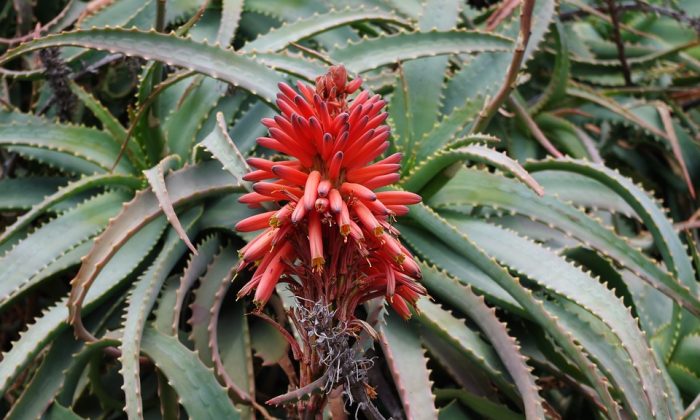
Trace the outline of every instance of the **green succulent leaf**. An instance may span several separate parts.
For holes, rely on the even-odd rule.
[[[571,160],[557,161],[553,160],[528,163],[525,168],[534,171],[552,169],[578,173],[590,177],[607,186],[624,198],[628,203],[638,214],[652,234],[659,249],[668,267],[693,293],[697,293],[697,285],[694,279],[695,275],[693,268],[685,247],[681,242],[671,223],[649,195],[627,178],[616,172],[601,165],[588,162]]]
[[[100,236],[96,239],[95,244],[84,260],[80,270],[73,281],[69,304],[71,311],[71,323],[78,322],[81,304],[101,268],[131,236],[146,224],[160,215],[162,211],[154,193],[144,190],[139,192],[133,200],[125,205],[123,209]],[[170,200],[174,207],[210,195],[234,191],[238,186],[235,180],[227,173],[217,168],[218,163],[212,162],[186,167],[169,175],[165,182],[167,191],[171,191]]]
[[[33,206],[41,202],[48,196],[56,192],[59,188],[67,183],[67,179],[62,177],[47,177],[31,176],[33,177],[15,178],[7,178],[0,180],[0,207],[3,211],[14,210],[28,210]]]
[[[83,312],[88,313],[95,308],[124,284],[130,274],[148,254],[158,241],[166,224],[165,218],[153,220],[140,230],[124,245],[115,253],[113,257],[103,268],[95,280],[93,286],[85,298]],[[12,345],[11,349],[3,355],[3,361],[0,365],[0,390],[6,391],[11,382],[32,360],[38,353],[60,333],[70,327],[67,321],[69,314],[67,306],[68,297],[47,308],[35,319]]]
[[[243,88],[273,104],[277,83],[284,80],[280,74],[246,56],[219,47],[195,42],[185,38],[153,32],[147,32],[133,29],[101,28],[67,32],[38,39],[24,44],[6,53],[0,60],[0,65],[22,54],[38,49],[55,46],[72,46],[117,52],[186,67]]]
[[[40,227],[29,236],[18,243],[0,258],[1,263],[0,278],[0,301],[4,305],[21,295],[44,279],[40,274],[42,269],[87,239],[94,236],[103,230],[112,216],[116,215],[122,202],[127,199],[128,195],[117,192],[112,192],[96,196],[77,206]],[[46,246],[47,241],[51,241],[52,246]]]
[[[485,398],[472,395],[462,390],[456,389],[437,389],[435,393],[437,399],[448,399],[453,398],[486,418],[510,420],[521,420],[527,418],[511,410],[507,406],[496,403]],[[541,418],[545,418],[543,413]]]
[[[232,42],[238,28],[243,10],[244,0],[222,0],[222,7],[221,20],[217,35],[217,42],[222,45],[227,45]]]
[[[517,341],[508,334],[507,327],[497,317],[494,310],[486,305],[483,298],[478,297],[469,287],[463,289],[460,298],[461,303],[458,308],[469,316],[482,330],[491,343],[516,385],[523,398],[525,413],[528,418],[540,418],[545,416],[542,397],[538,394],[538,387],[531,372],[532,368],[527,365],[526,359],[520,351]],[[433,268],[425,267],[428,269],[423,271],[424,277],[432,276],[437,277],[437,281],[445,281],[446,276]],[[423,313],[423,308],[419,307]],[[439,323],[444,326],[444,322]],[[454,327],[449,329],[454,331]]]
[[[236,178],[247,190],[251,190],[251,184],[242,178],[251,170],[245,159],[225,129],[226,127],[222,114],[217,114],[217,124],[205,139],[200,144],[214,156],[223,166],[223,168]]]
[[[545,109],[549,104],[555,104],[566,96],[566,91],[568,80],[570,76],[570,64],[569,53],[566,35],[563,33],[563,29],[561,23],[557,22],[555,26],[556,51],[555,62],[551,77],[548,84],[537,102],[528,109],[531,114],[536,114],[541,110]]]
[[[398,147],[407,150],[412,150],[416,140],[432,128],[437,121],[440,104],[440,94],[449,60],[447,55],[437,57],[427,57],[403,63],[399,81],[405,88],[395,90],[391,100],[390,107],[393,111],[395,107],[406,114],[401,117],[401,130],[405,132],[398,140]],[[447,31],[454,30],[463,3],[455,0],[446,1],[442,0],[431,0],[424,2],[423,11],[417,25],[420,32],[427,32],[433,30]],[[396,120],[396,112],[391,116]]]
[[[160,371],[167,377],[168,381],[177,393],[189,416],[193,418],[205,418],[210,417],[232,419],[240,419],[240,413],[229,399],[225,389],[219,385],[211,371],[202,364],[197,355],[182,345],[176,338],[159,332],[151,327],[147,327],[143,334],[142,346],[143,352],[151,358]]]
[[[492,51],[506,51],[512,49],[512,41],[505,37],[474,31],[467,31],[456,30],[444,32],[435,31],[429,32],[402,32],[389,36],[383,36],[341,46],[329,52],[331,58],[335,61],[343,64],[350,70],[357,73],[362,73],[385,65],[418,58],[438,55]]]
[[[0,125],[0,145],[9,146],[15,145],[48,150],[53,152],[57,152],[79,160],[85,163],[88,167],[92,168],[90,172],[109,172],[118,156],[120,146],[110,135],[102,131],[86,127],[38,122],[32,122],[19,125]],[[134,174],[134,168],[127,159],[121,159],[114,170],[126,174]]]
[[[186,246],[181,240],[178,233],[173,229],[167,233],[164,244],[159,254],[149,267],[134,284],[131,290],[124,319],[120,350],[121,374],[124,380],[123,389],[125,396],[125,403],[124,410],[129,418],[143,418],[143,410],[141,398],[140,366],[139,358],[141,347],[141,343],[148,315],[156,301],[162,286],[170,272],[186,250]],[[196,224],[202,213],[202,206],[191,209],[183,215],[184,228],[196,232]]]
[[[165,171],[172,166],[177,157],[176,155],[171,155],[160,162],[154,167],[143,172],[151,187],[151,190],[158,200],[159,205],[172,227],[174,228],[178,235],[192,252],[197,252],[194,246],[188,237],[173,207],[165,182]]]
[[[352,8],[348,7],[341,10],[332,10],[327,13],[315,14],[291,23],[286,24],[258,37],[245,45],[242,51],[249,52],[254,51],[258,52],[277,51],[292,43],[297,42],[315,35],[341,26],[359,22],[380,21],[408,27],[407,21],[393,13],[379,9]]]
[[[64,379],[64,372],[70,365],[73,357],[82,348],[83,343],[74,338],[71,331],[63,331],[54,341],[32,380],[22,395],[13,405],[6,417],[8,419],[15,419],[38,418],[54,400],[59,391]]]
[[[172,311],[168,311],[171,316],[166,328],[162,330],[176,336],[179,327],[181,315],[187,294],[198,279],[204,273],[219,249],[221,244],[217,235],[206,237],[197,247],[197,253],[191,254],[187,264],[182,274],[179,278],[178,286],[176,292],[175,301],[173,304]],[[166,323],[165,318],[162,322]]]
[[[527,185],[540,196],[545,192],[540,185],[515,161],[511,159],[506,155],[495,150],[481,145],[472,145],[455,149],[448,149],[444,151],[436,153],[420,164],[416,166],[413,170],[402,182],[402,186],[407,189],[413,191],[420,191],[435,176],[439,174],[442,170],[455,163],[465,160],[471,160],[486,163],[513,175]]]
[[[399,393],[404,410],[409,418],[436,419],[438,413],[436,409],[432,392],[432,382],[429,377],[429,371],[427,367],[427,360],[418,335],[408,327],[402,319],[392,311],[385,314],[384,321],[380,323],[378,330],[380,337],[380,342]],[[411,369],[405,369],[404,366],[411,366]]]
[[[167,140],[169,150],[180,157],[183,162],[187,161],[196,142],[199,130],[216,107],[221,98],[227,93],[228,85],[218,80],[197,75],[188,87],[186,92],[180,99],[176,107],[168,116],[163,125],[163,130]]]
[[[437,208],[442,208],[462,212],[466,210],[464,206],[483,205],[520,214],[544,224],[551,225],[601,253],[609,256],[619,263],[639,274],[645,280],[663,292],[682,302],[683,306],[695,312],[698,310],[698,300],[687,286],[681,283],[670,273],[661,268],[639,250],[584,212],[563,202],[550,194],[549,189],[544,197],[539,198],[520,183],[479,170],[467,169],[457,175],[455,182],[448,185],[431,199],[430,203]],[[572,172],[537,171],[532,176],[545,175],[560,182],[570,176]],[[593,189],[590,194],[601,197],[609,196],[611,190],[601,183],[589,184]],[[625,207],[629,208],[630,204],[625,203]],[[556,194],[556,189],[551,194]]]
[[[200,286],[194,291],[194,299],[189,307],[192,314],[188,321],[191,327],[190,338],[193,343],[194,347],[204,364],[211,367],[214,365],[214,358],[210,344],[210,326],[213,321],[213,309],[215,301],[222,299],[233,277],[235,265],[239,262],[235,250],[231,247],[225,247],[220,249],[208,266],[204,275],[200,277],[199,282]]]
[[[99,175],[87,176],[58,189],[55,193],[48,195],[40,202],[32,206],[30,210],[21,216],[10,226],[5,229],[0,236],[0,244],[5,243],[47,210],[68,199],[85,191],[104,186],[125,186],[131,188],[136,188],[140,186],[141,181],[131,176],[114,174],[115,175],[107,174],[103,175]]]
[[[618,405],[610,394],[607,386],[607,382],[597,368],[589,360],[581,347],[577,344],[556,319],[546,312],[541,301],[533,296],[531,291],[525,288],[500,265],[489,256],[470,239],[429,208],[420,204],[413,207],[409,214],[417,223],[439,235],[440,239],[460,254],[471,260],[473,264],[495,281],[504,289],[539,323],[555,338],[562,349],[580,368],[597,392],[607,409],[607,415],[612,417],[619,418]]]
[[[476,241],[489,254],[494,256],[498,261],[530,279],[549,291],[578,304],[597,317],[613,332],[637,369],[643,388],[647,390],[647,397],[651,403],[650,412],[655,413],[667,412],[663,415],[671,416],[676,407],[668,407],[664,396],[666,385],[660,371],[661,367],[628,309],[611,291],[594,279],[564,260],[557,258],[555,253],[513,233],[485,222],[460,216],[447,219],[463,234]]]

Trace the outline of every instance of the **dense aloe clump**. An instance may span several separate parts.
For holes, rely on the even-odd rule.
[[[0,227],[1,413],[6,418],[365,418],[450,419],[454,418],[689,419],[700,417],[700,312],[697,185],[700,178],[700,8],[695,1],[491,0],[292,1],[288,0],[58,0],[51,2],[12,1],[0,6]]]

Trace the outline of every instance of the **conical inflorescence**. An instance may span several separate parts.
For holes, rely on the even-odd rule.
[[[254,300],[259,309],[267,302],[279,281],[287,282],[295,296],[314,302],[325,302],[333,306],[339,319],[352,319],[356,306],[370,299],[384,295],[401,317],[410,318],[410,308],[426,290],[416,281],[422,274],[412,255],[398,240],[399,233],[391,224],[392,218],[408,213],[408,206],[422,201],[417,194],[384,188],[398,181],[401,157],[398,153],[378,160],[389,147],[390,129],[385,123],[388,114],[382,110],[387,102],[363,89],[353,98],[348,98],[362,86],[359,77],[350,82],[343,66],[335,66],[325,75],[317,78],[315,88],[301,82],[297,83],[298,91],[281,82],[277,102],[282,114],[261,121],[269,129],[269,136],[256,139],[259,145],[285,155],[278,159],[250,158],[247,163],[255,169],[244,178],[254,182],[253,191],[241,197],[240,201],[254,208],[275,208],[240,221],[235,228],[243,232],[262,231],[240,251],[241,261],[238,270],[251,266],[255,269],[252,279],[241,289],[240,296],[254,291]]]

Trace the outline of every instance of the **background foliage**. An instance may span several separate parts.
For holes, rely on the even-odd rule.
[[[433,299],[419,301],[420,312],[407,322],[380,308],[366,308],[381,339],[367,353],[376,359],[369,380],[379,393],[375,403],[385,416],[397,418],[697,418],[700,414],[700,340],[697,229],[700,223],[693,181],[700,179],[699,48],[700,4],[692,0],[652,1],[535,0],[532,11],[518,1],[395,0],[337,1],[248,0],[28,1],[17,0],[0,5],[0,104],[0,224],[0,312],[3,355],[0,364],[1,409],[8,418],[178,418],[241,418],[284,416],[285,410],[264,405],[265,400],[287,391],[287,376],[295,365],[279,332],[247,313],[253,308],[234,295],[245,279],[231,281],[239,249],[249,237],[236,235],[231,226],[253,212],[236,201],[248,186],[239,179],[247,169],[241,155],[267,154],[255,148],[255,138],[265,133],[259,119],[275,114],[273,103],[279,80],[312,80],[331,64],[343,64],[389,101],[392,150],[404,152],[402,188],[423,194],[425,200],[398,223],[404,239],[423,264],[423,281]],[[269,313],[284,325],[291,300],[279,289]],[[343,396],[333,396],[327,414],[342,419]]]

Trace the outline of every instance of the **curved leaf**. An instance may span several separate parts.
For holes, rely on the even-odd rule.
[[[139,191],[133,200],[125,205],[120,213],[112,220],[107,228],[96,240],[92,249],[85,258],[79,271],[73,280],[69,303],[69,307],[71,315],[69,321],[80,330],[80,307],[92,283],[104,265],[120,247],[126,241],[143,226],[162,213],[156,195],[149,190]],[[208,195],[235,191],[238,186],[235,180],[227,173],[218,168],[218,162],[208,162],[199,165],[186,167],[169,175],[166,180],[166,189],[171,192],[170,197],[173,206],[200,199]]]
[[[335,61],[344,65],[353,72],[360,73],[385,65],[422,57],[448,54],[467,53],[490,51],[509,51],[512,47],[512,40],[501,36],[475,31],[466,31],[456,30],[445,32],[401,32],[394,35],[365,39],[358,42],[341,46],[329,52],[330,57]]]
[[[681,242],[671,223],[649,195],[627,178],[617,172],[599,164],[568,159],[562,160],[547,160],[539,162],[528,162],[525,167],[532,171],[547,170],[559,170],[567,172],[575,172],[590,177],[607,186],[624,198],[637,213],[654,237],[656,244],[668,267],[693,293],[697,294],[698,288],[693,268],[685,247]]]
[[[436,398],[441,399],[454,398],[485,418],[504,420],[524,420],[523,416],[510,410],[507,406],[499,404],[490,400],[472,395],[462,390],[456,389],[436,389]],[[542,416],[536,418],[545,418],[543,413]]]
[[[237,31],[243,9],[244,0],[222,0],[222,7],[221,18],[216,39],[216,42],[221,45],[228,46],[232,41]]]
[[[87,176],[58,189],[56,192],[46,197],[40,202],[35,205],[27,212],[21,216],[10,226],[5,229],[0,236],[0,244],[7,242],[11,237],[27,226],[40,215],[56,204],[82,192],[93,188],[102,186],[119,185],[135,188],[139,187],[141,183],[138,179],[131,176],[105,174],[107,175],[99,175]]]
[[[0,58],[1,65],[22,54],[39,49],[54,46],[74,46],[116,52],[164,62],[173,65],[182,66],[241,87],[273,104],[278,83],[285,80],[280,74],[246,56],[219,47],[195,42],[188,39],[159,33],[152,31],[147,32],[134,29],[106,28],[98,28],[61,33],[57,35],[50,35],[21,45],[9,51]]]
[[[44,268],[70,250],[104,229],[110,218],[115,215],[123,202],[129,197],[125,194],[116,192],[109,192],[90,199],[43,225],[26,238],[17,244],[0,258],[0,305],[5,305],[42,280],[38,275]],[[47,242],[51,242],[52,246],[46,246]]]
[[[285,23],[280,27],[276,28],[265,34],[259,36],[252,41],[247,43],[241,50],[245,52],[254,51],[262,52],[267,51],[276,51],[282,49],[291,43],[299,41],[338,27],[358,22],[381,21],[408,27],[407,21],[401,18],[394,13],[378,9],[368,10],[363,7],[354,8],[348,7],[342,10],[333,10],[323,14],[315,14],[291,23]]]
[[[539,195],[543,195],[544,191],[540,185],[516,162],[504,154],[484,146],[476,145],[439,152],[428,158],[412,170],[402,182],[402,186],[411,191],[419,191],[435,176],[443,169],[448,167],[457,162],[464,160],[472,160],[489,164],[513,175],[523,182]]]
[[[531,372],[532,368],[527,365],[526,358],[520,351],[519,345],[515,339],[508,334],[506,325],[499,320],[494,309],[488,307],[484,302],[484,298],[474,294],[470,287],[465,287],[460,300],[459,310],[466,314],[479,326],[491,343],[516,384],[522,396],[527,418],[545,418],[542,397],[538,394],[539,388]],[[423,267],[423,278],[431,276],[437,277],[436,281],[444,281],[445,275],[431,267]]]
[[[237,401],[256,405],[251,397],[254,391],[249,388],[244,390],[234,381],[226,370],[219,351],[218,332],[218,318],[222,303],[233,277],[238,259],[234,248],[228,246],[221,249],[208,266],[206,272],[199,280],[200,285],[195,292],[195,297],[190,306],[191,316],[188,321],[192,328],[190,337],[200,358],[205,365],[214,368],[224,386],[230,391]],[[245,377],[247,382],[252,382],[253,375],[247,362],[244,371],[239,377]],[[241,323],[247,323],[245,316],[241,316]],[[226,328],[231,329],[232,325]]]
[[[539,198],[521,184],[505,177],[474,169],[464,169],[455,177],[454,182],[448,184],[430,200],[431,206],[460,211],[460,207],[478,205],[489,206],[499,210],[506,210],[520,214],[558,229],[632,270],[644,280],[695,313],[700,312],[700,301],[686,285],[680,282],[670,273],[658,266],[638,249],[583,211],[566,204],[549,194]],[[552,179],[559,173],[561,181],[573,172],[543,171],[532,174],[535,178],[540,174]],[[593,190],[593,194],[600,194],[604,197],[606,193]]]
[[[479,333],[470,329],[463,320],[457,318],[438,304],[431,303],[428,299],[419,299],[416,307],[419,312],[419,320],[431,333],[423,332],[425,342],[435,338],[432,334],[442,337],[442,340],[449,343],[459,352],[461,356],[473,361],[476,367],[485,371],[484,387],[490,387],[489,377],[503,393],[519,404],[520,398],[505,368],[498,357],[498,355],[490,345],[480,337]],[[438,343],[425,343],[429,350]],[[457,371],[462,370],[457,366],[450,366]],[[429,280],[426,284],[430,284]]]
[[[378,328],[382,348],[402,402],[408,420],[437,419],[438,412],[435,407],[434,397],[431,391],[433,382],[429,379],[430,372],[427,366],[427,360],[419,338],[395,312],[391,311],[385,314],[384,321],[379,323]],[[406,369],[409,365],[411,369]]]
[[[250,53],[251,57],[273,69],[282,71],[289,74],[294,75],[306,80],[313,81],[317,76],[325,73],[328,68],[328,63],[306,56],[300,53],[295,54],[286,50],[273,53],[262,53],[254,52]]]
[[[7,146],[6,149],[11,152],[16,153],[29,161],[33,161],[39,163],[48,167],[57,169],[64,173],[72,175],[88,175],[105,172],[104,168],[78,157],[63,152],[30,146]]]
[[[220,291],[220,285],[230,285],[238,258],[235,251],[230,245],[220,249],[208,266],[205,273],[200,279],[200,285],[194,292],[194,299],[190,305],[191,315],[188,322],[192,328],[190,337],[199,356],[203,363],[210,367],[214,366],[212,352],[210,346],[210,333],[209,329],[213,314],[212,309],[218,293],[226,293]]]
[[[186,93],[181,97],[175,109],[169,114],[162,127],[168,142],[168,150],[180,157],[182,162],[186,162],[192,154],[192,149],[196,142],[198,131],[214,110],[220,100],[227,94],[228,84],[218,80],[201,76],[197,76],[188,87]]]
[[[127,135],[127,131],[121,124],[117,118],[111,114],[109,110],[103,105],[90,93],[85,90],[75,82],[71,82],[70,85],[71,90],[78,98],[93,114],[101,123],[104,130],[108,132],[118,143],[122,143]],[[144,167],[145,163],[138,148],[137,144],[130,142],[127,146],[127,154],[130,160],[135,163],[140,167]]]
[[[489,276],[511,295],[524,309],[554,337],[563,350],[581,370],[595,388],[607,408],[607,415],[613,418],[619,419],[618,405],[609,393],[607,381],[600,373],[595,365],[590,362],[580,346],[576,343],[571,335],[561,326],[557,320],[547,313],[541,301],[537,299],[503,268],[490,257],[471,240],[459,232],[450,224],[425,205],[419,204],[412,207],[409,214],[412,219],[427,229],[436,233],[440,239],[460,254],[469,259],[481,270]]]
[[[555,31],[556,37],[556,51],[554,67],[552,71],[552,74],[546,87],[536,102],[529,109],[530,114],[536,114],[547,107],[551,103],[555,103],[566,96],[567,83],[569,78],[570,66],[569,53],[566,35],[563,27],[561,23],[557,22],[555,26],[557,30]]]
[[[36,373],[18,400],[14,402],[11,409],[5,418],[8,420],[17,419],[39,418],[55,398],[64,380],[64,372],[71,363],[71,358],[82,348],[83,343],[75,339],[70,331],[66,331],[55,339]]]
[[[609,188],[597,181],[588,177],[575,173],[563,173],[560,171],[539,171],[531,174],[543,187],[546,192],[545,196],[553,196],[566,203],[570,203],[574,206],[588,208],[594,210],[603,210],[615,213],[619,213],[629,217],[637,217],[633,209],[629,206],[625,200]]]
[[[216,254],[220,246],[218,236],[209,236],[202,241],[197,248],[198,252],[190,255],[190,258],[179,280],[179,284],[176,293],[176,298],[173,307],[169,333],[176,337],[184,304],[187,294],[191,288],[199,278],[206,270],[212,259]]]
[[[664,396],[666,386],[655,356],[629,310],[609,289],[579,269],[557,256],[557,254],[514,233],[482,221],[460,217],[451,217],[447,219],[462,233],[478,243],[490,255],[513,270],[526,276],[540,286],[578,304],[597,317],[617,336],[623,349],[627,352],[638,372],[643,387],[651,404],[650,413],[657,413],[664,417],[672,415]]]
[[[401,122],[403,134],[397,139],[398,147],[407,151],[413,151],[416,141],[426,132],[433,128],[439,117],[438,111],[440,106],[442,85],[445,78],[449,63],[449,56],[427,57],[403,63],[397,84],[401,83],[402,89],[395,89],[390,102],[390,110],[395,111],[398,107],[404,115],[400,117],[392,111],[392,118]],[[427,32],[432,30],[449,31],[454,30],[463,5],[463,1],[453,0],[428,0],[423,3],[423,12],[417,22],[418,31]]]
[[[171,225],[175,230],[180,238],[195,255],[197,251],[184,230],[173,207],[165,182],[165,177],[164,173],[169,166],[172,166],[173,159],[178,157],[175,155],[169,155],[154,167],[143,172],[151,187],[151,190],[156,197],[160,207]]]
[[[86,127],[38,122],[17,124],[0,125],[0,145],[13,146],[28,146],[62,153],[87,162],[99,168],[104,172],[110,171],[119,153],[119,145],[110,135],[102,131]],[[122,173],[133,173],[134,169],[128,160],[122,159],[115,169]]]
[[[199,144],[211,153],[223,166],[223,168],[236,178],[248,191],[252,191],[252,184],[243,180],[243,177],[251,170],[245,159],[227,132],[225,122],[221,113],[217,114],[217,124],[205,139]]]
[[[235,420],[240,418],[240,413],[233,405],[224,388],[219,385],[211,371],[200,362],[196,354],[187,349],[174,337],[160,333],[156,329],[149,327],[143,332],[142,349],[154,362],[167,378],[169,383],[179,395],[182,404],[191,418],[214,418]]]
[[[415,161],[406,166],[406,169],[412,169],[412,165],[416,163],[423,162],[437,151],[449,144],[457,141],[460,135],[479,113],[483,107],[483,103],[479,98],[475,99],[467,97],[464,104],[443,117],[441,121],[433,127],[434,128],[426,133],[416,142]],[[476,58],[483,56],[483,53]],[[481,135],[477,133],[474,135]]]
[[[46,309],[35,319],[12,345],[11,349],[4,354],[0,366],[0,390],[5,392],[12,381],[20,372],[40,352],[42,348],[69,325],[67,321],[69,314],[67,303],[68,299],[64,298],[52,306]],[[89,312],[102,302],[113,291],[120,288],[134,269],[148,254],[158,241],[167,222],[163,219],[153,221],[138,231],[128,242],[117,251],[111,260],[107,262],[100,274],[95,280],[94,285],[85,298],[85,312]]]
[[[4,211],[11,210],[27,210],[41,201],[47,196],[56,192],[59,188],[67,183],[67,179],[60,177],[36,177],[35,176],[22,178],[5,178],[0,181],[0,210]]]
[[[125,314],[120,349],[121,353],[119,359],[121,363],[120,372],[124,380],[122,388],[125,395],[124,410],[129,418],[143,418],[143,409],[141,400],[140,364],[139,359],[142,337],[147,318],[169,273],[182,256],[186,249],[175,230],[171,230],[166,236],[164,244],[158,256],[144,273],[140,276],[131,289]],[[202,213],[202,207],[196,207],[183,215],[185,228],[195,230],[196,224]]]
[[[512,52],[486,52],[475,56],[465,56],[461,65],[450,78],[446,80],[443,88],[444,104],[441,111],[444,115],[443,120],[471,101],[480,102],[477,112],[481,109],[482,103],[487,96],[493,96],[499,88],[505,79],[507,70],[512,58]]]

